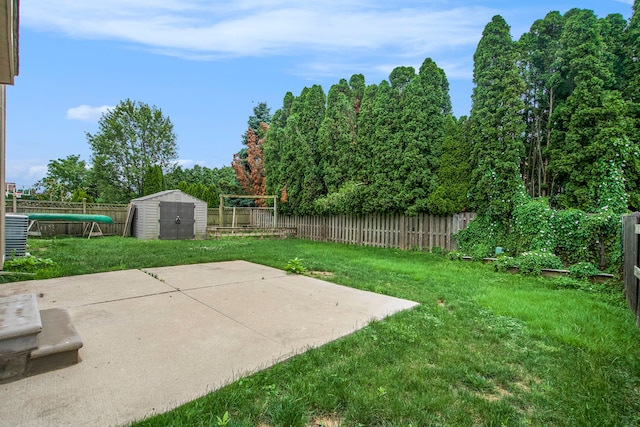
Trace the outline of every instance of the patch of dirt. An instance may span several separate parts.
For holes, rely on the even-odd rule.
[[[530,388],[528,385],[521,381],[517,381],[516,383],[515,381],[515,385],[517,385],[522,391],[526,392],[530,392]]]
[[[513,393],[499,386],[494,386],[494,388],[491,392],[483,393],[476,392],[475,394],[479,397],[485,399],[486,401],[493,402],[500,400],[506,397],[511,397]]]
[[[338,427],[342,425],[342,419],[337,416],[333,415],[334,416],[325,416],[317,418],[310,424],[306,427]]]
[[[308,271],[307,274],[312,277],[321,278],[330,278],[334,277],[334,273],[325,271]]]
[[[307,427],[340,427],[342,424],[342,419],[336,415],[329,416],[324,416],[316,418],[309,424],[308,423]],[[272,427],[268,424],[262,423],[258,427]]]

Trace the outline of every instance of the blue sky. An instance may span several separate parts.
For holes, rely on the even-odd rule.
[[[48,161],[77,154],[89,162],[91,154],[85,132],[96,133],[101,113],[126,98],[157,106],[172,120],[177,138],[180,163],[188,168],[196,164],[209,167],[229,166],[234,153],[242,149],[241,138],[256,103],[266,101],[274,114],[288,90],[297,96],[304,87],[319,83],[327,93],[331,85],[358,72],[364,74],[367,84],[381,82],[395,66],[419,66],[427,56],[446,71],[455,115],[469,114],[471,103],[473,55],[485,25],[498,13],[510,24],[514,40],[527,31],[532,23],[554,9],[563,13],[574,7],[592,9],[600,18],[614,12],[630,18],[633,0],[542,0],[521,2],[510,0],[473,1],[451,0],[322,0],[312,1],[270,0],[104,0],[98,1],[58,0],[21,1],[20,50],[20,74],[7,92],[7,181],[26,188],[44,176]]]

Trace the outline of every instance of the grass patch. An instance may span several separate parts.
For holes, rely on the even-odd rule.
[[[580,425],[640,425],[640,334],[624,301],[621,288],[615,291],[558,282],[549,279],[496,273],[490,265],[450,261],[436,254],[290,240],[224,239],[213,241],[145,241],[117,238],[29,240],[29,251],[56,262],[46,273],[49,277],[123,269],[241,259],[283,269],[291,259],[302,259],[309,275],[321,271],[326,281],[416,301],[422,304],[416,308],[373,323],[355,333],[239,380],[175,410],[137,422],[137,426],[322,426],[539,425],[571,426]]]

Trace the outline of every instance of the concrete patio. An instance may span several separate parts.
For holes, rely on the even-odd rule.
[[[14,426],[91,425],[122,425],[155,413],[164,412],[216,389],[248,373],[257,371],[313,347],[317,347],[361,328],[369,322],[415,306],[414,302],[348,288],[305,276],[289,275],[280,270],[242,261],[120,271],[38,281],[19,282],[0,286],[0,296],[30,293],[37,295],[39,309],[64,308],[68,310],[84,344],[80,352],[81,362],[73,366],[0,385],[0,425]]]

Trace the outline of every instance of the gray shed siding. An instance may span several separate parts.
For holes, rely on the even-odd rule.
[[[195,223],[195,239],[206,239],[207,215],[207,204],[203,201],[185,193],[179,190],[168,190],[161,192],[131,200],[135,207],[135,215],[133,221],[132,235],[137,238],[144,239],[158,239],[160,231],[160,201],[169,202],[194,203],[195,207],[194,215]]]

